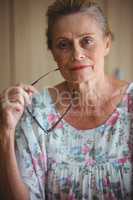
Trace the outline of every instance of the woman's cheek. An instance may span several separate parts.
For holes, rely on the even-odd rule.
[[[72,79],[71,74],[67,66],[59,66],[60,72],[64,79],[68,81],[71,81]]]
[[[68,66],[68,62],[69,63],[67,58],[64,56],[62,57],[56,61],[60,69],[61,66],[61,68],[65,66]]]

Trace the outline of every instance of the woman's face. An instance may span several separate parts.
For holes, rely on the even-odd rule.
[[[66,80],[72,82],[81,82],[95,79],[100,77],[104,75],[104,57],[108,54],[110,47],[111,42],[109,37],[104,37],[100,26],[96,20],[91,16],[81,13],[75,13],[77,14],[72,14],[64,16],[57,20],[53,27],[52,38],[52,52],[55,60],[60,69],[61,73]]]

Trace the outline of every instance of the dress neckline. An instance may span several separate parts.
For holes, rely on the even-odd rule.
[[[63,126],[67,126],[69,128],[73,129],[75,131],[82,132],[86,133],[84,132],[93,131],[95,130],[95,131],[107,126],[109,126],[111,121],[113,121],[114,116],[115,117],[115,119],[120,111],[120,107],[121,109],[122,105],[124,102],[126,96],[130,91],[131,86],[133,90],[133,82],[128,82],[127,86],[123,95],[120,102],[117,105],[113,111],[108,117],[105,121],[93,128],[84,129],[80,129],[75,127],[68,122],[63,118],[61,121],[63,124]],[[57,115],[60,119],[61,115],[60,112],[57,110],[55,105],[53,103],[54,106],[53,107],[54,111]],[[53,100],[48,89],[47,87],[47,89],[48,95],[50,99],[50,102],[53,102]],[[116,124],[117,119],[115,122]]]

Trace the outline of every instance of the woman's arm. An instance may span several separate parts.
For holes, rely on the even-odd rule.
[[[14,200],[27,200],[29,199],[29,195],[28,188],[24,183],[22,179],[18,168],[17,161],[15,153],[15,133],[16,127],[24,111],[26,104],[27,106],[30,102],[30,95],[32,95],[35,91],[35,89],[31,86],[23,85],[19,85],[17,86],[11,87],[3,91],[4,92],[0,94],[0,165],[1,173],[0,182],[2,190],[4,190],[4,195],[6,194],[6,190],[8,190],[8,199],[11,200],[11,198]],[[4,182],[4,186],[3,188],[3,184]]]
[[[20,174],[16,160],[15,150],[14,145],[14,140],[13,140],[10,137],[6,138],[1,138],[0,143],[0,161],[1,175],[0,179],[1,189],[5,191],[1,191],[1,195],[6,196],[6,200],[29,200],[29,194],[28,189],[22,180]],[[15,134],[11,132],[13,131],[5,130],[0,130],[0,135],[6,135],[10,136]],[[4,188],[2,187],[3,185],[4,187]]]

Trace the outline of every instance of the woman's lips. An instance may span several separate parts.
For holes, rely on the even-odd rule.
[[[86,68],[90,67],[89,68],[91,67],[92,68],[94,67],[91,65],[77,65],[79,66],[75,66],[70,69],[71,71],[75,71],[80,70]]]

